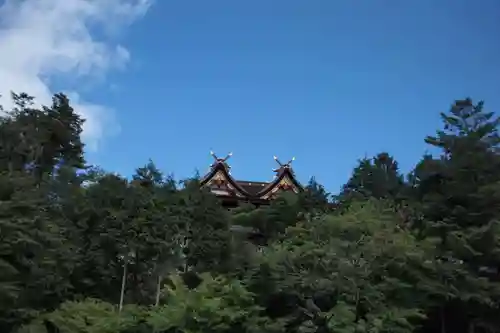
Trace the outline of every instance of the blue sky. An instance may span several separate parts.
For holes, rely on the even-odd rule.
[[[151,157],[164,172],[172,172],[177,178],[190,177],[197,168],[203,174],[211,163],[210,148],[221,155],[234,152],[230,162],[234,176],[239,179],[266,181],[272,179],[273,154],[285,160],[295,156],[294,166],[299,179],[305,182],[313,175],[331,191],[336,193],[349,176],[358,159],[385,151],[395,156],[404,171],[410,170],[427,148],[422,139],[440,127],[439,112],[447,110],[454,99],[468,97],[485,100],[487,109],[500,109],[500,2],[495,0],[345,1],[329,0],[177,1],[157,0],[142,18],[116,37],[130,51],[131,59],[125,70],[113,72],[104,79],[81,87],[80,95],[87,100],[114,108],[121,131],[102,142],[98,150],[87,155],[89,161],[128,176]]]

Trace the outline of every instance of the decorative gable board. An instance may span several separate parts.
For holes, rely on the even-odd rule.
[[[241,198],[245,196],[231,184],[231,182],[221,170],[219,170],[207,181],[206,181],[204,186],[207,186],[214,194],[219,195],[227,195],[229,196],[234,195]]]
[[[285,175],[281,180],[272,187],[272,189],[262,196],[261,195],[261,199],[271,199],[275,197],[279,192],[292,191],[295,193],[299,193],[300,189],[296,186],[294,181],[287,175]]]

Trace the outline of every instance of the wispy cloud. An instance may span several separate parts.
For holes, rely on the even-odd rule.
[[[152,0],[7,0],[0,8],[0,95],[5,96],[0,102],[8,109],[10,91],[25,92],[36,97],[38,102],[48,105],[52,96],[49,81],[52,77],[60,75],[70,75],[74,77],[93,75],[103,76],[111,69],[123,68],[130,59],[130,54],[124,46],[114,43],[109,37],[127,27],[135,20],[142,17],[150,7]],[[74,107],[86,120],[83,135],[89,149],[97,149],[98,144],[108,133],[109,128],[118,129],[112,110],[105,106],[93,104],[80,99],[77,91],[67,92],[72,99]],[[99,38],[94,32],[99,32]]]

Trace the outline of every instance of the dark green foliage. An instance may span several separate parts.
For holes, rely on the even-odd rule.
[[[404,176],[400,173],[397,162],[388,154],[384,152],[371,159],[366,158],[359,161],[358,166],[355,167],[351,177],[343,187],[341,192],[336,198],[341,209],[346,208],[353,202],[366,200],[367,198],[390,199],[397,202],[402,199],[405,191]]]
[[[47,187],[45,183],[41,184],[33,178],[17,171],[9,176],[5,173],[0,176],[0,185],[4,192],[0,204],[0,264],[2,268],[0,280],[0,330],[4,330],[12,324],[22,319],[29,318],[39,310],[50,309],[58,304],[58,299],[67,296],[70,287],[68,277],[73,263],[65,258],[68,248],[58,234],[59,229],[56,223],[51,218]]]
[[[229,252],[231,239],[230,232],[229,213],[221,207],[216,197],[211,194],[207,189],[201,189],[197,180],[190,180],[179,193],[179,210],[180,217],[179,232],[185,244],[184,250],[185,258],[185,271],[189,270],[202,271],[211,270],[209,271],[223,272],[227,270],[227,265],[230,254]]]
[[[498,119],[470,100],[457,101],[443,117],[443,129],[425,141],[441,152],[439,156],[425,156],[406,179],[388,152],[359,162],[340,194],[332,197],[313,177],[299,195],[283,193],[266,206],[242,205],[231,212],[221,206],[219,200],[199,183],[199,176],[184,181],[179,188],[173,177],[164,175],[150,160],[129,179],[86,165],[81,138],[83,120],[75,113],[65,95],[55,95],[51,107],[36,108],[30,95],[12,94],[16,106],[0,119],[0,332],[49,333],[57,332],[114,333],[243,333],[424,332],[485,333],[500,332],[499,308],[500,292],[500,167]]]
[[[458,261],[463,263],[469,279],[479,278],[479,276],[493,277],[490,295],[494,298],[500,297],[496,277],[500,263],[499,251],[500,239],[499,227],[500,199],[499,193],[500,175],[500,157],[498,153],[499,138],[497,129],[499,121],[493,114],[483,111],[483,103],[474,104],[470,99],[456,101],[447,114],[441,113],[444,129],[425,139],[427,143],[441,149],[441,155],[435,159],[429,156],[425,157],[420,163],[413,174],[415,198],[421,202],[421,215],[425,217],[424,222],[419,225],[425,235],[438,236],[441,240],[439,248],[443,258],[449,261]],[[459,298],[458,307],[470,320],[468,324],[473,329],[491,325],[492,318],[485,314],[496,310],[497,306],[490,302],[489,298],[477,297],[473,300],[461,294],[456,294],[451,299]]]
[[[67,97],[62,94],[58,94],[53,97],[53,104],[40,110],[33,107],[33,98],[25,94],[11,94],[16,107],[3,118],[0,133],[1,160],[2,168],[10,173],[27,169],[39,179],[45,174],[53,172],[56,166],[63,164],[75,167],[84,167],[83,146],[80,137],[82,130],[83,120],[77,115],[69,104]]]
[[[322,185],[318,183],[313,176],[305,187],[303,192],[299,194],[299,204],[302,210],[312,213],[316,212],[320,213],[329,211],[331,207],[330,202],[330,195]]]

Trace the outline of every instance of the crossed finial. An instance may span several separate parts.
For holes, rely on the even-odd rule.
[[[212,151],[210,151],[210,153],[215,160],[215,161],[219,163],[223,163],[227,160],[232,156],[232,152],[231,152],[224,158],[220,158]]]
[[[273,156],[274,160],[279,164],[280,168],[275,169],[272,171],[276,172],[283,168],[291,168],[291,165],[292,163],[295,159],[295,157],[291,157],[293,158],[288,161],[288,162],[284,164],[275,156]]]
[[[227,168],[230,168],[229,164],[228,166],[226,162],[232,155],[232,152],[227,155],[227,156],[223,158],[219,158],[213,151],[210,151],[210,153],[214,159],[215,160],[214,163],[209,167],[213,167],[216,165],[220,163],[226,164]]]

